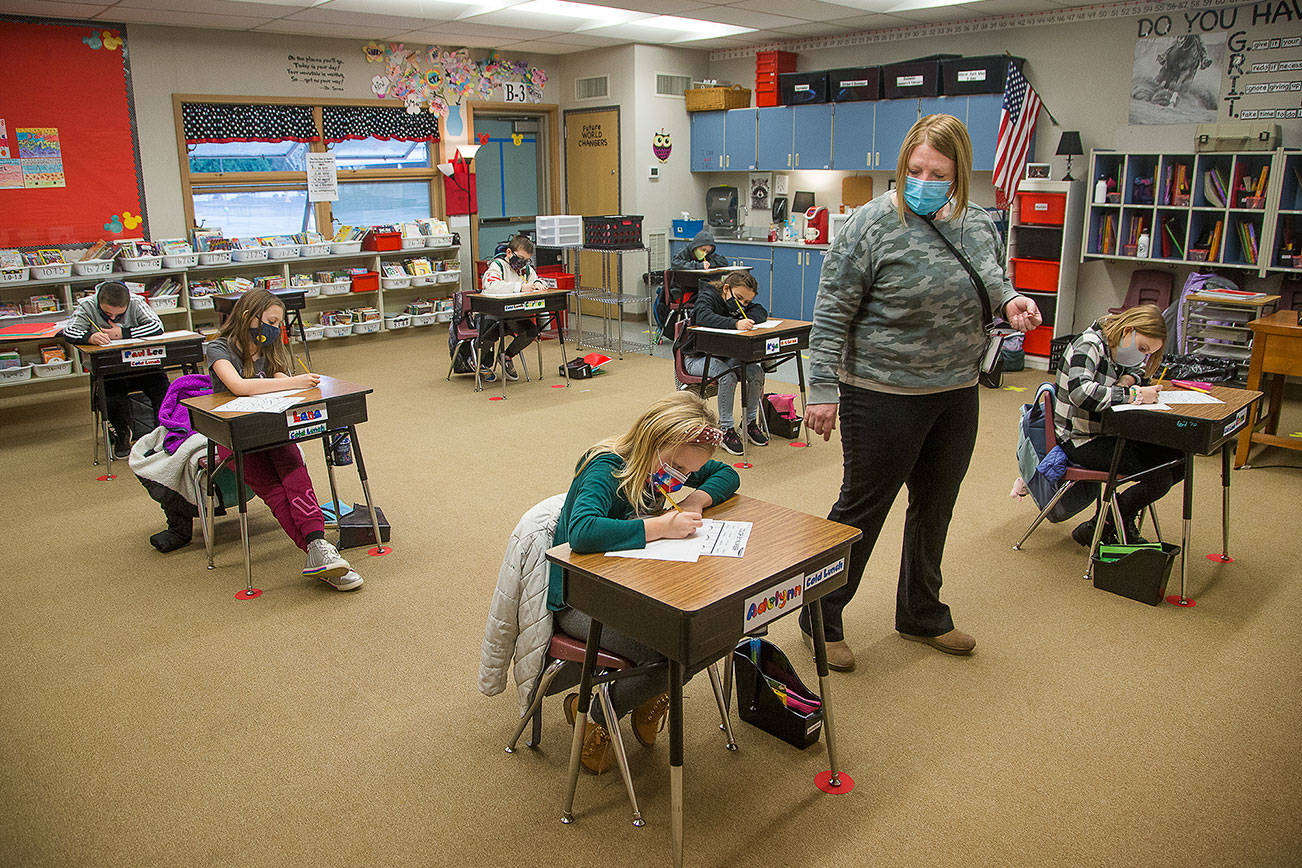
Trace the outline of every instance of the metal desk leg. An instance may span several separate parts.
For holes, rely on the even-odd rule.
[[[799,387],[800,388],[802,404],[802,413],[807,419],[807,397],[805,373],[803,367],[801,351],[797,350],[795,354],[795,360],[797,367]],[[807,423],[803,425],[806,446],[810,444],[810,437]]]
[[[209,440],[207,444],[207,469],[206,496],[204,505],[208,532],[205,536],[206,552],[208,561],[207,570],[215,570],[214,559],[215,513],[214,500],[216,487],[214,478],[218,467],[216,447],[213,441]],[[242,492],[243,482],[242,478],[236,481]]]
[[[674,868],[681,868],[683,861],[683,670],[681,662],[669,660],[669,680],[670,794],[671,799],[670,816],[672,856]]]
[[[730,720],[729,702],[724,693],[721,679],[716,662],[708,667],[708,671],[711,684],[719,709],[721,717],[720,729],[725,733],[726,739],[725,748],[730,751],[736,751],[737,747]],[[731,650],[728,655],[731,659]]]
[[[573,822],[573,803],[576,790],[585,731],[591,705],[593,690],[592,679],[602,631],[602,623],[592,619],[588,634],[584,661],[581,672],[580,688],[569,762],[567,789],[563,807],[561,822],[568,825]],[[671,716],[672,714],[672,692],[671,694]]]
[[[562,369],[566,387],[570,387],[570,380],[568,372],[568,361],[564,335],[564,329],[557,320],[558,343],[559,343],[562,359]],[[554,318],[557,313],[553,313]]]
[[[841,777],[836,748],[836,738],[830,691],[829,669],[827,663],[825,635],[821,599],[814,602],[810,609],[812,623],[816,668],[818,673],[820,695],[824,720],[824,736],[826,740],[830,771],[827,781],[827,786],[837,792],[841,792],[854,783],[847,776],[844,784]]]
[[[301,310],[293,310],[294,319],[298,329],[307,363],[311,364],[310,348],[306,336],[304,323]]]
[[[497,344],[497,366],[499,367],[503,401],[506,399],[506,337],[507,333],[506,320],[501,320],[501,327]]]
[[[1222,446],[1222,465],[1221,469],[1222,483],[1222,552],[1218,560],[1223,563],[1233,562],[1233,558],[1228,554],[1229,541],[1230,486],[1231,482],[1231,455],[1234,441],[1230,441]]]
[[[383,544],[378,521],[378,516],[371,497],[368,480],[363,457],[355,425],[350,425],[348,429],[350,436],[354,458],[357,469],[370,519],[376,545],[374,549],[368,550],[368,554],[377,556],[387,554],[392,547],[386,548]]]
[[[342,507],[338,497],[332,450],[331,436],[333,432],[327,432],[326,436],[321,437],[330,490],[332,507],[335,517],[336,527],[341,517]],[[341,432],[335,436],[342,436]]]
[[[703,401],[706,397],[706,392],[710,378],[710,369],[713,356],[707,352],[704,357],[704,366],[698,386],[698,393]]]
[[[544,377],[544,370],[542,350],[543,337],[542,337],[544,329],[537,316],[533,320],[538,329],[538,334],[534,341],[537,349],[537,354],[539,377],[540,382]],[[554,312],[551,316],[551,322],[556,322]],[[558,326],[558,336],[559,334],[559,324]]]
[[[1184,457],[1185,465],[1185,475],[1183,497],[1181,564],[1181,571],[1180,592],[1178,597],[1168,597],[1167,601],[1181,607],[1192,607],[1196,602],[1186,596],[1186,582],[1188,570],[1188,551],[1191,533],[1191,527],[1193,504],[1193,480],[1194,462],[1192,453],[1185,453]]]
[[[1093,561],[1101,540],[1103,526],[1106,522],[1107,513],[1116,494],[1118,469],[1125,442],[1124,438],[1117,437],[1110,465],[1109,476],[1099,503],[1091,545],[1088,555],[1087,564],[1084,576],[1086,580],[1092,580],[1092,573]]]
[[[247,519],[247,504],[244,481],[244,457],[242,452],[234,451],[238,503],[239,521],[242,542],[244,563],[246,578],[246,596],[251,597],[255,595],[251,577],[251,555]]]

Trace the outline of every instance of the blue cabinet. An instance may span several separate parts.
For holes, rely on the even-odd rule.
[[[834,103],[834,123],[832,169],[859,171],[873,169],[873,137],[875,110],[875,102],[869,101]]]
[[[757,145],[756,168],[760,170],[784,170],[793,168],[793,111],[791,107],[778,106],[756,108],[757,130],[756,140]]]
[[[886,100],[877,102],[874,126],[873,169],[893,172],[897,164],[899,152],[905,137],[918,118],[918,101],[911,99],[903,100]]]
[[[691,171],[720,171],[725,139],[725,112],[719,112],[696,112],[691,114],[691,142],[690,146],[691,158]]]
[[[978,171],[994,171],[996,145],[1003,100],[1002,94],[969,95],[966,122],[973,148],[973,170]]]
[[[807,321],[812,321],[815,302],[825,256],[825,252],[820,249],[804,251],[804,264],[802,270],[802,280],[803,286],[800,318]]]
[[[805,252],[797,248],[774,247],[772,253],[771,303],[770,312],[774,318],[799,318],[801,307],[801,298],[803,283],[803,261]]]
[[[723,163],[722,168],[726,170],[747,170],[756,168],[756,109],[736,109],[725,112],[725,129]]]
[[[793,113],[794,168],[805,169],[831,169],[833,103],[794,107]]]

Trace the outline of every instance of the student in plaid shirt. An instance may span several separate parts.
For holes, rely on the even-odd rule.
[[[1090,469],[1108,471],[1117,438],[1101,435],[1101,413],[1105,408],[1123,403],[1157,403],[1162,386],[1149,384],[1159,367],[1168,334],[1160,309],[1148,303],[1100,319],[1068,344],[1055,381],[1054,420],[1057,440],[1071,463]],[[1137,519],[1144,508],[1157,501],[1177,482],[1183,479],[1183,464],[1179,451],[1143,442],[1127,441],[1121,454],[1119,473],[1130,475],[1174,461],[1175,465],[1148,474],[1116,496],[1128,543],[1144,542],[1137,532]],[[1084,547],[1091,544],[1097,515],[1073,530],[1073,538]],[[1116,542],[1116,533],[1110,515],[1104,525],[1103,542]]]

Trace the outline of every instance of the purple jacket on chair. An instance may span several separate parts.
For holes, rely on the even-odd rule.
[[[193,433],[187,408],[180,403],[184,399],[213,393],[209,375],[193,374],[181,376],[171,383],[159,409],[159,423],[170,432],[164,438],[164,449],[169,454],[174,454],[181,444]]]

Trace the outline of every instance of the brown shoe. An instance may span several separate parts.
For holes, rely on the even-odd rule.
[[[634,735],[641,744],[647,747],[653,747],[659,731],[664,728],[669,706],[669,696],[667,692],[658,695],[644,703],[632,712],[632,724]]]
[[[953,655],[968,655],[973,651],[976,645],[976,639],[956,628],[946,633],[934,637],[914,635],[902,632],[898,633],[904,639],[930,645],[945,653]]]
[[[856,661],[853,652],[845,641],[825,641],[828,668],[835,671],[849,672],[854,670]],[[802,633],[805,644],[812,654],[814,650],[813,636]]]
[[[581,754],[581,764],[585,771],[595,775],[599,775],[609,770],[614,762],[614,754],[611,748],[611,738],[606,728],[589,720],[586,725]],[[567,694],[563,704],[566,718],[572,728],[577,718],[578,693]]]

